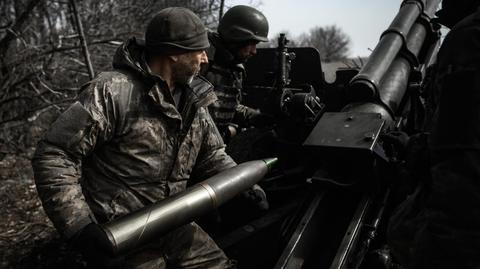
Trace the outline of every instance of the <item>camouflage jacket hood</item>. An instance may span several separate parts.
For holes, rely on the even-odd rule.
[[[113,58],[112,65],[114,69],[125,70],[131,73],[144,78],[151,83],[155,80],[159,78],[154,75],[150,74],[149,68],[146,64],[145,55],[145,48],[144,41],[136,38],[131,38],[118,47]]]
[[[32,161],[38,192],[46,212],[58,230],[66,237],[70,237],[95,218],[100,222],[105,222],[138,209],[148,204],[184,190],[190,177],[199,181],[236,164],[225,152],[222,140],[206,108],[215,98],[211,85],[201,78],[195,79],[190,86],[183,87],[183,96],[177,109],[165,82],[159,77],[151,74],[144,60],[142,47],[134,40],[129,40],[119,48],[114,58],[115,71],[100,73],[96,78],[85,85],[77,101],[66,110],[54,123],[38,146]]]

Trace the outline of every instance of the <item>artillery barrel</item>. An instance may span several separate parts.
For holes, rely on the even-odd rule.
[[[405,94],[408,84],[412,68],[415,64],[419,64],[417,61],[419,54],[424,45],[429,33],[430,19],[441,0],[430,0],[425,3],[424,15],[423,20],[417,20],[408,33],[405,44],[407,49],[402,53],[398,53],[385,72],[383,68],[386,62],[382,61],[382,65],[377,66],[378,70],[371,73],[377,75],[383,73],[379,84],[365,84],[363,80],[356,77],[352,80],[349,91],[356,91],[360,88],[366,85],[374,85],[375,94],[368,97],[364,96],[365,100],[370,100],[377,96],[379,97],[379,103],[365,103],[351,104],[342,110],[346,111],[369,112],[380,113],[389,122],[391,122]],[[426,61],[420,64],[430,64],[430,60],[427,54]],[[438,45],[428,47],[434,50]],[[439,40],[437,39],[434,44],[438,44]],[[371,57],[377,57],[372,53]],[[367,74],[363,71],[363,75]],[[384,60],[389,62],[389,59]]]
[[[180,194],[173,196],[102,225],[104,231],[108,238],[107,242],[102,242],[101,245],[105,246],[114,254],[123,253],[151,240],[152,239],[163,235],[177,227],[190,222],[196,217],[200,216],[217,207],[258,182],[265,176],[277,159],[269,159],[245,162],[222,172],[212,177],[193,186]]]
[[[413,64],[411,59],[409,59],[408,54],[404,55],[400,54],[395,60],[383,78],[379,88],[379,96],[383,103],[387,105],[391,112],[395,113],[404,95],[408,85],[409,77]],[[407,41],[407,47],[412,56],[417,58],[423,46],[428,34],[427,24],[416,22],[408,34]],[[426,16],[431,17],[435,11],[440,1],[440,0],[428,1],[425,11]],[[435,42],[439,42],[439,38],[438,40]]]
[[[371,99],[377,95],[380,81],[390,67],[400,51],[406,44],[406,37],[415,22],[424,9],[425,4],[425,0],[405,0],[396,16],[386,31],[382,33],[380,40],[362,69],[351,81],[348,94],[350,98],[354,101]]]

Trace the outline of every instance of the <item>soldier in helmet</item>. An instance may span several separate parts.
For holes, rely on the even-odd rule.
[[[218,27],[218,32],[208,32],[208,38],[211,45],[207,52],[209,60],[208,65],[204,65],[201,72],[209,82],[213,84],[217,100],[209,106],[209,111],[225,143],[229,142],[232,137],[236,134],[239,127],[258,126],[268,121],[270,117],[257,110],[241,104],[242,94],[242,83],[245,76],[245,69],[243,65],[248,59],[256,54],[256,47],[258,43],[268,41],[268,23],[266,17],[259,11],[249,6],[239,5],[229,9],[220,20]],[[254,185],[251,189],[241,194],[242,199],[262,211],[269,209],[265,191],[258,185]],[[227,206],[224,212],[236,210]]]
[[[93,238],[103,232],[97,224],[109,221],[185,190],[189,179],[203,179],[237,164],[224,152],[224,143],[206,107],[216,100],[211,84],[196,76],[200,69],[200,65],[208,61],[205,51],[209,46],[207,31],[202,22],[193,12],[184,8],[173,7],[161,10],[148,24],[145,34],[145,42],[132,38],[119,47],[113,59],[113,71],[100,73],[97,77],[83,86],[77,100],[55,121],[38,146],[32,162],[37,189],[45,211],[61,235],[81,251],[90,266],[97,268],[113,268],[117,267],[138,268],[229,268],[236,266],[200,227],[194,223],[185,225],[151,243],[123,256],[112,256],[95,244]]]
[[[242,82],[245,75],[245,70],[243,65],[248,59],[256,54],[256,45],[260,42],[264,42],[268,41],[268,23],[266,17],[259,11],[254,8],[242,5],[238,5],[229,9],[221,19],[218,26],[218,33],[214,32],[209,33],[209,39],[211,46],[208,51],[209,63],[203,75],[213,84],[218,100],[209,107],[210,112],[226,144],[236,134],[238,126],[249,126],[262,124],[268,117],[257,110],[253,109],[241,104],[242,88]]]
[[[480,249],[480,13],[478,0],[443,0],[441,10],[437,12],[438,22],[451,29],[438,52],[434,82],[434,100],[436,104],[428,146],[429,150],[431,182],[427,182],[426,186],[403,204],[405,218],[392,232],[391,238],[394,254],[407,268],[480,268],[480,258],[478,254]],[[412,210],[409,214],[407,208]]]

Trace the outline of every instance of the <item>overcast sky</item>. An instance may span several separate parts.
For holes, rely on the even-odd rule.
[[[264,13],[269,21],[270,28],[269,37],[273,37],[281,31],[287,30],[294,37],[307,32],[315,26],[325,26],[334,24],[340,27],[351,39],[350,57],[364,56],[368,56],[378,41],[382,32],[387,28],[397,13],[400,7],[401,0],[259,0],[225,0],[225,5],[229,7],[240,4],[255,5]]]

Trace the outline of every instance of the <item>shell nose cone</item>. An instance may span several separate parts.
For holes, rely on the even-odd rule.
[[[278,158],[266,158],[268,159],[263,159],[263,160],[267,166],[269,171],[271,171],[271,170],[276,163],[278,162]]]

